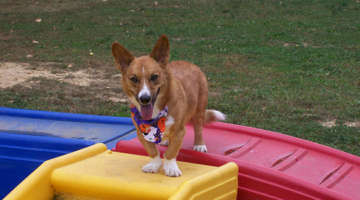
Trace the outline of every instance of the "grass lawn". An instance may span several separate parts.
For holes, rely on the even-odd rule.
[[[251,0],[195,0],[191,1],[169,0],[165,1],[113,0],[90,0],[86,1],[50,0],[1,0],[0,5],[0,63],[28,63],[25,70],[47,70],[50,75],[38,77],[34,76],[11,86],[0,88],[0,106],[45,110],[86,113],[119,116],[128,116],[127,103],[112,100],[117,96],[123,98],[118,72],[114,67],[110,49],[112,42],[117,41],[121,43],[136,55],[148,54],[160,34],[167,34],[171,43],[171,60],[187,60],[199,65],[208,77],[210,89],[209,108],[214,108],[222,111],[228,115],[228,122],[266,129],[284,133],[334,147],[360,156],[360,0]],[[94,80],[87,84],[76,84],[65,80],[75,77],[77,72],[84,70],[92,75],[88,77],[79,76]]]

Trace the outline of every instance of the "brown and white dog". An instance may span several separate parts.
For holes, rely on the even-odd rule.
[[[130,101],[136,108],[139,112],[142,119],[149,120],[156,117],[163,109],[168,108],[168,111],[165,123],[164,137],[168,139],[168,148],[164,155],[164,162],[163,167],[164,171],[167,176],[180,176],[182,173],[176,162],[177,155],[181,147],[183,138],[185,134],[185,125],[190,121],[194,126],[195,137],[193,149],[202,152],[206,152],[207,148],[202,137],[202,128],[205,123],[217,120],[225,120],[225,115],[219,111],[213,110],[206,110],[208,98],[208,89],[207,80],[204,74],[196,65],[183,61],[176,61],[168,63],[170,50],[168,38],[163,34],[158,40],[150,55],[138,57],[134,57],[130,52],[117,42],[113,43],[112,48],[112,53],[118,68],[122,74],[122,86]],[[132,114],[133,121],[137,129],[137,134],[138,138],[145,148],[148,154],[152,158],[149,163],[142,167],[142,171],[149,173],[154,173],[158,172],[162,164],[159,152],[155,144],[146,140],[142,131],[135,121]]]

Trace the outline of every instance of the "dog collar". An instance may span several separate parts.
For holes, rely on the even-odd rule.
[[[145,140],[157,144],[161,142],[165,129],[165,123],[168,113],[168,109],[167,105],[163,110],[162,109],[156,117],[150,120],[143,120],[140,113],[134,105],[130,105],[131,115],[140,131],[143,135]]]

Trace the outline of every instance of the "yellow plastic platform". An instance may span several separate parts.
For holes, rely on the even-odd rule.
[[[236,163],[229,163],[220,167],[216,167],[183,162],[177,162],[183,173],[181,177],[168,177],[161,171],[157,174],[148,174],[141,171],[142,166],[149,161],[148,157],[109,151],[104,144],[96,144],[89,147],[45,162],[12,191],[4,200],[64,200],[68,199],[77,200],[92,200],[107,199],[111,200],[152,199],[157,199],[186,200],[191,199],[198,200],[202,199],[206,200],[215,199],[236,199],[237,191],[237,179],[238,169]]]

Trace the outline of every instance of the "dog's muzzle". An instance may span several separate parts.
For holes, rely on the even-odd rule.
[[[151,96],[146,94],[145,94],[141,96],[140,95],[139,102],[144,105],[148,104],[151,100]]]
[[[142,105],[146,105],[150,103],[154,104],[160,91],[160,88],[158,88],[157,93],[156,91],[155,95],[151,96],[147,94],[145,94],[141,95],[138,99],[137,97],[138,102]]]

